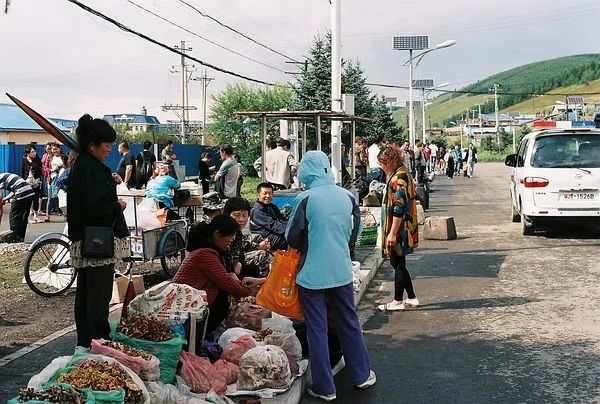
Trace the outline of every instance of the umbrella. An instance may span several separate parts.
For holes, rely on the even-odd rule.
[[[77,143],[70,136],[65,133],[60,129],[53,123],[34,110],[18,99],[8,93],[5,94],[29,116],[39,125],[47,132],[54,137],[60,142],[72,149],[77,149]]]
[[[136,293],[132,279],[132,268],[130,268],[129,275],[129,280],[126,292],[124,298],[122,310],[121,315],[121,321],[128,316],[128,306],[131,301],[136,297]]]

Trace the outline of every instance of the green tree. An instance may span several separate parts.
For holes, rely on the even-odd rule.
[[[373,137],[378,133],[382,133],[386,134],[386,138],[393,143],[399,143],[404,139],[403,134],[403,129],[398,127],[389,110],[384,96],[378,98],[377,96],[373,103],[374,109],[373,115],[374,122],[370,124],[367,124]]]
[[[247,119],[234,113],[240,111],[267,111],[278,110],[282,108],[290,108],[294,93],[289,87],[281,86],[266,87],[262,89],[243,84],[235,84],[227,85],[226,89],[212,98],[212,123],[207,129],[207,134],[219,144],[231,144],[236,152],[240,155],[243,163],[249,171],[253,173],[252,164],[261,154],[262,125],[258,119]],[[279,136],[279,121],[268,120],[268,137],[273,138]]]

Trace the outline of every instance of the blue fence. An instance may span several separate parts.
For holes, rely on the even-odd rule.
[[[219,161],[218,149],[210,146],[192,145],[185,145],[175,144],[173,150],[176,155],[180,165],[185,165],[186,176],[196,176],[198,173],[198,167],[199,161],[203,152],[210,152],[213,158],[213,162]],[[10,144],[8,145],[0,145],[0,172],[9,172],[21,175],[21,167],[26,145],[16,145]],[[105,164],[115,171],[121,157],[118,152],[118,145],[113,145],[111,153]],[[143,148],[141,144],[130,144],[130,150],[136,156]],[[40,157],[44,154],[44,145],[37,145],[36,149]],[[163,147],[159,147],[159,154],[158,158],[160,161],[160,153]]]

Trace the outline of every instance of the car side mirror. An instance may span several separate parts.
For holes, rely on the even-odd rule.
[[[511,155],[507,155],[504,162],[506,166],[512,167],[516,167],[517,163],[517,154],[509,154]]]

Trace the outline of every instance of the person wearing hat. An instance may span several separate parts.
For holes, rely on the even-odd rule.
[[[210,223],[213,218],[218,215],[222,213],[225,204],[216,191],[214,191],[203,195],[203,202],[202,206],[203,210],[203,215],[201,221],[206,223]]]

